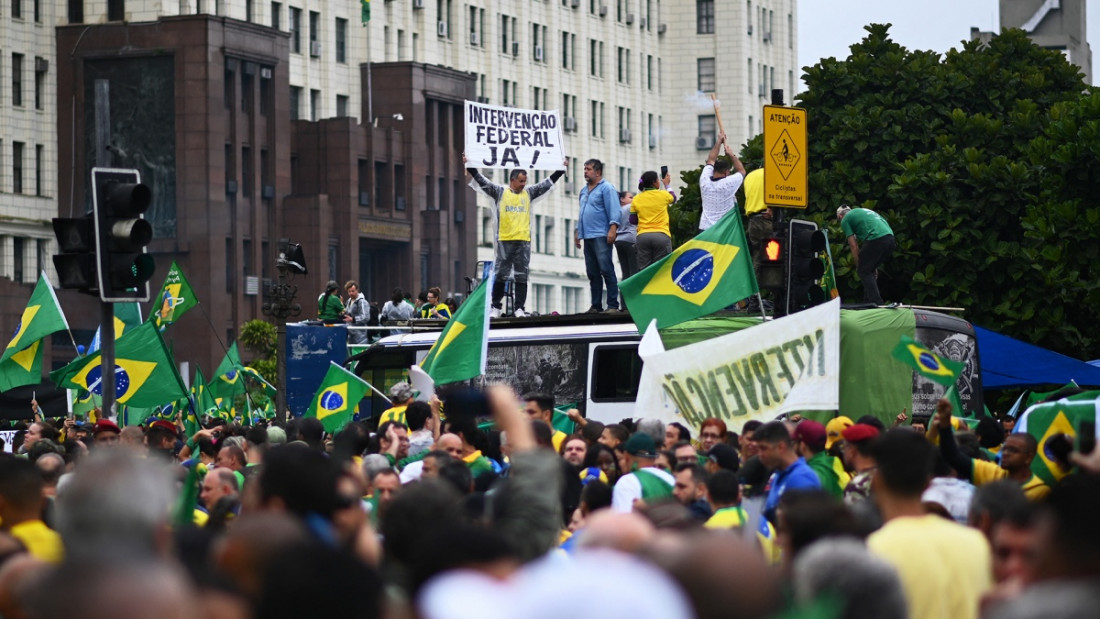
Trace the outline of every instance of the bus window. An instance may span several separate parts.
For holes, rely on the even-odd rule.
[[[641,374],[642,362],[638,356],[636,343],[626,345],[618,345],[596,346],[593,351],[593,357],[591,379],[591,399],[596,402],[633,402],[636,397]]]

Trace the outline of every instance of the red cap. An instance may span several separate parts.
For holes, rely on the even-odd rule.
[[[879,433],[878,429],[868,424],[855,424],[843,430],[842,433],[844,440],[850,443],[857,443],[869,440],[875,438]]]
[[[100,419],[94,424],[93,435],[108,431],[119,434],[121,431],[118,425],[114,422],[107,419]]]
[[[155,421],[149,425],[149,429],[155,428],[159,428],[171,432],[174,436],[177,434],[177,430],[176,426],[172,423],[164,419]]]
[[[819,451],[825,448],[827,435],[825,426],[817,421],[807,419],[798,423],[793,432],[793,438],[802,442],[812,449]]]

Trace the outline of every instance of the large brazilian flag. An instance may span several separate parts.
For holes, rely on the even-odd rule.
[[[652,320],[656,318],[658,327],[663,328],[710,314],[758,292],[747,241],[739,216],[733,213],[677,248],[665,258],[622,282],[620,287],[631,316],[640,331],[644,331]]]

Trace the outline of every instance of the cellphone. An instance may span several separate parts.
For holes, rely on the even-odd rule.
[[[661,168],[661,179],[665,178],[668,174],[668,166],[666,165],[662,165]]]
[[[1095,421],[1087,420],[1080,421],[1077,431],[1077,451],[1082,454],[1089,454],[1093,452],[1096,447],[1096,432]]]

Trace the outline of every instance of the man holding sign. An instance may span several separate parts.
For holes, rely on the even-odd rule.
[[[506,278],[514,270],[515,285],[514,317],[526,317],[525,304],[527,295],[530,254],[531,226],[531,208],[535,202],[545,196],[564,174],[564,170],[556,170],[546,180],[527,188],[527,170],[517,168],[510,171],[508,186],[498,185],[489,180],[474,167],[467,167],[467,173],[471,176],[470,186],[493,200],[496,225],[495,279],[493,283],[490,316],[500,318]],[[467,164],[467,158],[463,154],[463,163]]]

